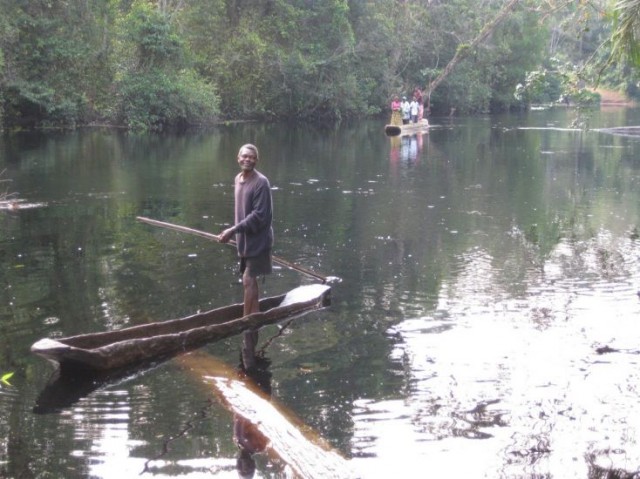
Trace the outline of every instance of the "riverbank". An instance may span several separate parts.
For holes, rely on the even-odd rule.
[[[601,99],[600,103],[601,107],[612,107],[621,106],[627,107],[635,105],[635,102],[626,95],[618,91],[599,88],[593,90],[600,95]]]

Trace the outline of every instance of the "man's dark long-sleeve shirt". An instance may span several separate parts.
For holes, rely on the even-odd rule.
[[[238,253],[240,257],[253,257],[273,248],[273,238],[272,219],[273,215],[271,189],[268,179],[256,170],[255,169],[248,179],[244,179],[241,173],[235,177],[235,228]]]

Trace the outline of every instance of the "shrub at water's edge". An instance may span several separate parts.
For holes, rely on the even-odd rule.
[[[162,72],[150,72],[142,74],[131,74],[124,77],[119,85],[118,108],[118,122],[135,131],[148,130],[158,131],[168,128],[180,128],[211,123],[216,117],[219,100],[212,86],[207,84],[191,71],[184,71],[168,74]]]

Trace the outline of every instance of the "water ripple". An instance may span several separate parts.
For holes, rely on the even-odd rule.
[[[446,471],[450,477],[509,477],[523,474],[534,475],[559,474],[563,477],[585,477],[593,470],[635,470],[640,462],[640,419],[629,413],[637,403],[640,365],[640,301],[635,290],[640,281],[635,242],[610,243],[603,234],[583,243],[561,242],[544,263],[543,275],[538,268],[530,271],[525,294],[513,296],[499,278],[501,273],[489,252],[477,247],[460,256],[453,281],[442,283],[438,311],[446,311],[446,321],[431,316],[409,317],[387,331],[397,339],[390,358],[400,364],[407,384],[401,398],[375,401],[362,398],[354,404],[354,450],[363,457],[374,455],[382,459],[400,455],[412,458],[403,468],[418,468],[427,463],[430,471]],[[460,457],[465,459],[451,465],[450,457]]]

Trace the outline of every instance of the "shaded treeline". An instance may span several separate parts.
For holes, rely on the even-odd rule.
[[[109,124],[144,130],[205,124],[226,119],[283,119],[336,120],[384,113],[392,94],[409,94],[417,86],[424,89],[442,73],[455,54],[465,56],[430,95],[431,112],[449,112],[453,107],[460,113],[499,111],[522,105],[523,98],[513,96],[517,84],[524,84],[529,72],[555,70],[577,71],[609,34],[608,20],[595,2],[518,1],[478,46],[472,40],[495,19],[507,2],[496,0],[390,0],[378,2],[362,0],[83,0],[49,1],[0,0],[0,128]],[[628,72],[613,73],[616,78],[629,77]],[[570,87],[560,84],[551,94]]]

